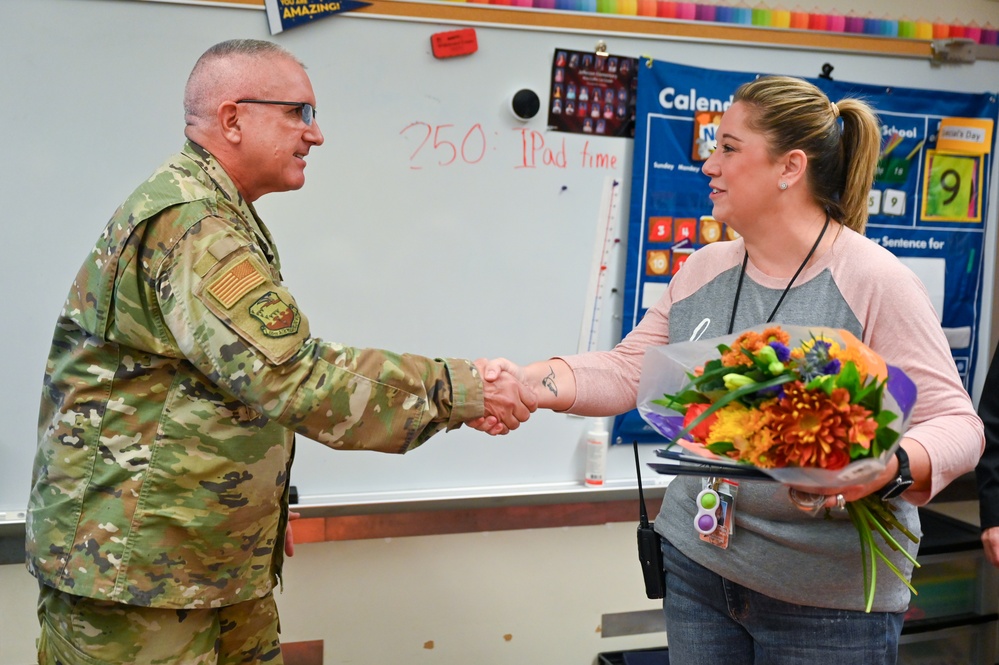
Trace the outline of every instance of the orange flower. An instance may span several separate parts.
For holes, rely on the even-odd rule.
[[[729,350],[722,354],[721,360],[723,365],[727,366],[752,365],[752,360],[743,353],[743,349],[755,355],[758,352],[772,341],[778,341],[787,346],[790,340],[790,335],[784,330],[778,326],[773,326],[760,333],[752,331],[747,331],[742,334],[734,341]]]
[[[834,470],[842,468],[851,461],[850,452],[851,443],[858,443],[868,448],[877,428],[869,410],[850,403],[850,391],[838,387],[829,395],[822,391],[806,391],[802,382],[785,384],[785,397],[766,407],[770,414],[770,425],[773,430],[775,444],[769,456],[776,467],[790,466],[816,467]]]
[[[854,362],[863,379],[874,376],[879,382],[887,379],[887,367],[885,361],[848,331],[840,330],[840,335],[846,347],[839,350],[835,355],[844,363],[850,361]]]

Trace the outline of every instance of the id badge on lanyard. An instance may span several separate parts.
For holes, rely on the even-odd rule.
[[[702,489],[696,497],[696,512],[693,525],[700,535],[699,539],[726,550],[734,534],[734,519],[736,499],[739,485],[734,480],[712,477],[704,480]]]

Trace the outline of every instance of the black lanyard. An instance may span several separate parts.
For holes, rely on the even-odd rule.
[[[783,291],[774,308],[765,323],[772,322],[779,308],[790,289],[817,249],[829,225],[830,219],[827,210],[824,224],[815,242]],[[728,330],[728,334],[732,334],[733,330],[744,277],[748,260],[748,249],[744,256],[738,281],[735,296],[733,303],[730,322]]]

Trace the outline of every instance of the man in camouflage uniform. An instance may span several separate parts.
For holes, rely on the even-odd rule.
[[[315,117],[315,96],[303,66],[292,55],[268,41],[234,40],[211,47],[196,64],[185,89],[186,145],[137,188],[115,214],[77,276],[57,324],[46,370],[27,523],[27,566],[41,583],[39,663],[281,663],[277,616],[272,592],[281,570],[288,514],[288,483],[295,431],[333,448],[407,452],[437,432],[473,419],[492,418],[496,434],[516,427],[537,406],[531,393],[509,375],[483,384],[476,364],[348,347],[312,338],[307,319],[282,283],[277,249],[251,203],[265,193],[298,189],[304,184],[305,156],[324,140]]]

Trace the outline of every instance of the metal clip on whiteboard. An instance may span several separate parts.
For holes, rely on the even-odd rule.
[[[966,38],[950,38],[948,39],[940,39],[931,41],[932,55],[932,61],[935,63],[974,63],[976,59],[976,41]]]

